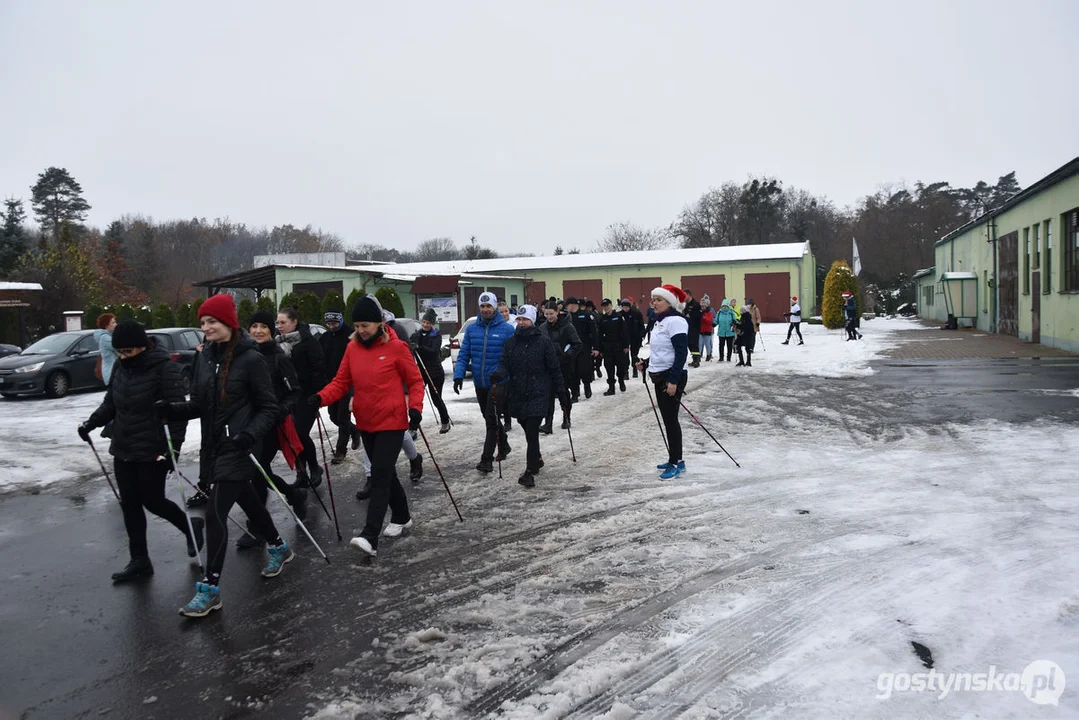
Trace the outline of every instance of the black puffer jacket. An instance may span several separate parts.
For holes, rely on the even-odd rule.
[[[202,443],[200,454],[200,479],[207,483],[222,482],[246,482],[258,473],[249,458],[230,442],[230,438],[243,434],[251,441],[251,452],[259,456],[261,442],[273,427],[280,412],[269,371],[255,341],[241,329],[226,380],[222,343],[206,344],[196,363],[191,399],[187,402],[172,406],[170,414],[177,417],[201,419]],[[222,401],[222,379],[226,393]]]
[[[582,343],[572,322],[567,313],[559,313],[554,324],[545,323],[539,327],[540,333],[549,339],[554,347],[560,366],[566,366],[571,365],[581,349]]]
[[[272,341],[257,344],[258,349],[267,365],[273,385],[275,396],[280,407],[276,423],[282,422],[286,416],[293,413],[301,399],[301,390],[296,371],[291,361],[277,343]]]
[[[168,448],[160,416],[154,408],[155,401],[181,402],[185,400],[181,366],[171,360],[169,353],[159,347],[146,350],[133,358],[120,360],[115,366],[108,389],[101,404],[88,419],[93,427],[102,427],[112,420],[112,438],[109,452],[119,460],[137,462],[151,462],[160,457],[168,458]],[[174,446],[178,452],[185,438],[187,421],[177,419],[168,423]]]
[[[324,371],[327,379],[331,378],[336,374],[348,346],[351,329],[341,326],[336,332],[328,330],[320,335],[317,340],[323,352],[324,360]]]
[[[547,413],[549,399],[552,388],[556,395],[563,393],[565,386],[553,344],[534,327],[517,329],[514,335],[505,341],[497,370],[509,379],[509,411],[511,416],[523,420],[529,417],[544,417]]]
[[[629,348],[630,342],[629,324],[625,316],[621,313],[610,313],[599,317],[598,321],[601,340],[601,350],[608,355],[616,353]]]
[[[300,322],[295,331],[299,336],[298,342],[289,342],[291,350],[287,352],[299,378],[303,395],[306,398],[322,389],[328,381],[325,360],[323,349],[318,340],[313,336],[307,323]],[[286,335],[279,335],[277,339],[279,343],[285,342],[293,332]]]
[[[416,346],[415,352],[422,362],[421,373],[426,381],[426,373],[429,373],[433,382],[437,383],[444,380],[445,374],[440,353],[442,345],[443,336],[439,333],[438,328],[433,328],[429,332],[422,329],[414,333],[409,339],[410,346]]]

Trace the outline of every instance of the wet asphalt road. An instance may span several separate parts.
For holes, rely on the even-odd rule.
[[[462,552],[460,536],[426,535],[424,551],[406,562],[400,552],[360,576],[371,581],[342,584],[340,573],[319,571],[323,561],[308,544],[298,545],[298,557],[278,581],[259,578],[263,553],[229,554],[225,570],[225,611],[194,623],[175,613],[191,595],[200,570],[182,553],[183,540],[164,522],[151,517],[148,536],[157,574],[151,581],[112,587],[108,576],[127,562],[123,523],[107,485],[85,482],[79,488],[3,498],[0,503],[0,546],[4,581],[0,594],[3,652],[0,657],[0,718],[77,718],[302,717],[314,695],[336,685],[332,670],[358,659],[385,628],[385,617],[408,613],[430,598],[432,575],[453,575],[453,565],[468,562],[468,549],[491,549],[529,532],[466,540],[472,544]],[[1042,419],[1079,424],[1079,399],[1067,392],[1079,389],[1079,357],[1040,360],[883,361],[873,377],[836,379],[797,378],[807,400],[777,401],[778,408],[795,416],[814,402],[846,411],[851,433],[873,434],[897,432],[907,425],[963,424],[985,419],[1027,424]],[[338,493],[345,543],[336,543],[332,527],[312,499],[310,528],[338,564],[359,565],[345,544],[361,520],[362,506]],[[791,381],[771,376],[758,376],[760,386]],[[272,506],[280,528],[288,527],[284,511]],[[430,481],[427,492],[442,492]]]

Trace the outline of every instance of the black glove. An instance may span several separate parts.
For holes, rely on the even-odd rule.
[[[78,426],[78,434],[83,441],[87,443],[91,443],[90,433],[95,427],[88,420]]]
[[[414,343],[410,343],[410,349],[415,353],[419,351],[420,347],[418,343],[412,342]]]
[[[499,371],[495,371],[490,373],[489,377],[492,384],[498,384],[505,380],[506,377],[505,374]]]
[[[410,408],[408,411],[409,421],[409,431],[415,432],[419,427],[422,420],[422,415],[420,411],[414,408]]]
[[[165,400],[158,400],[154,402],[154,407],[158,415],[162,420],[166,420],[170,419],[172,408],[172,404]]]
[[[235,450],[240,453],[245,455],[249,454],[253,446],[253,441],[251,437],[245,433],[239,433],[226,439],[225,444],[226,448]]]
[[[453,389],[454,393],[459,395],[463,386],[463,379],[454,379],[453,384]]]
[[[313,408],[319,408],[322,404],[322,400],[318,394],[312,394],[307,400],[307,405]]]

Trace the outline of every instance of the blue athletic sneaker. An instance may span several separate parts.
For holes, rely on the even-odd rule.
[[[294,554],[288,546],[286,541],[279,546],[272,546],[268,547],[269,558],[267,566],[262,570],[261,575],[264,577],[275,577],[281,573],[285,564],[294,560]]]
[[[677,465],[668,464],[667,469],[660,475],[660,479],[664,479],[664,480],[676,478],[686,473],[686,469],[684,461],[680,461]]]
[[[189,603],[179,610],[179,614],[189,617],[204,617],[213,611],[222,609],[222,603],[219,593],[219,587],[205,582],[197,582],[195,595]]]
[[[672,463],[666,462],[656,466],[657,471],[658,470],[666,470],[670,468]]]

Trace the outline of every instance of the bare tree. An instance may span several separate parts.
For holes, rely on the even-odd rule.
[[[712,188],[702,195],[694,205],[685,207],[672,227],[673,235],[680,240],[682,247],[691,248],[695,247],[726,246],[738,244],[737,233],[739,219],[741,188],[734,183],[727,181],[718,188]]]
[[[608,226],[603,237],[597,244],[597,251],[605,252],[655,250],[662,249],[670,245],[672,235],[670,228],[661,228],[645,229],[627,222],[622,222]]]
[[[447,237],[440,237],[426,240],[420,243],[413,255],[414,262],[457,260],[461,257],[461,253],[456,247],[452,239]]]

